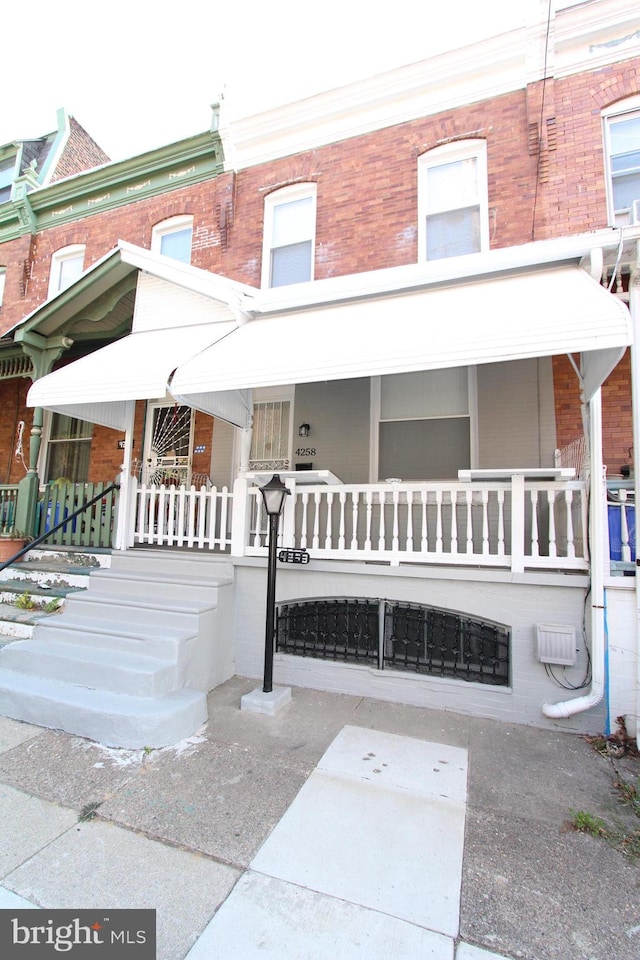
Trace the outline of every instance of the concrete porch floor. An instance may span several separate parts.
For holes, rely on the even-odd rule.
[[[158,960],[229,958],[397,958],[440,960],[491,960],[496,956],[534,960],[635,960],[640,955],[640,869],[601,839],[566,829],[572,811],[583,811],[637,829],[638,822],[615,794],[611,765],[581,737],[368,699],[294,688],[292,702],[274,717],[240,711],[240,699],[257,681],[235,677],[209,694],[209,722],[197,735],[173,747],[149,751],[116,750],[66,734],[0,718],[0,907],[94,908],[138,906],[157,909]],[[640,772],[637,759],[618,762],[635,783]]]

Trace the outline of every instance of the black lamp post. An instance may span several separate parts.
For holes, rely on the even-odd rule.
[[[265,651],[263,693],[271,693],[273,688],[273,666],[274,644],[275,609],[276,555],[279,520],[284,506],[285,498],[290,492],[280,479],[279,475],[274,475],[269,482],[260,488],[269,521],[267,598],[265,641]]]

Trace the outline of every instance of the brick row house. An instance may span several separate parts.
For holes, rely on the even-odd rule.
[[[92,485],[120,480],[113,520],[96,511],[50,539],[72,548],[106,535],[112,562],[60,616],[0,652],[0,709],[9,714],[122,745],[158,745],[192,733],[206,717],[206,691],[233,674],[261,677],[264,653],[266,524],[259,488],[276,473],[289,487],[278,542],[302,563],[279,563],[275,671],[276,681],[572,730],[608,729],[620,714],[634,732],[638,710],[634,502],[633,330],[638,316],[636,276],[640,235],[640,52],[636,10],[628,0],[594,0],[553,13],[553,5],[532,3],[529,26],[253,117],[235,118],[216,106],[210,131],[142,156],[68,172],[60,181],[36,183],[0,203],[0,264],[4,274],[0,389],[13,416],[0,435],[7,463],[5,496],[21,529],[45,530],[53,505],[72,508]],[[84,678],[103,663],[100,689]]]

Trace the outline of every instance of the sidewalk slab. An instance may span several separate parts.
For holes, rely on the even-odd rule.
[[[29,795],[0,783],[0,877],[4,877],[17,866],[36,854],[77,823],[77,814],[73,811]]]
[[[73,909],[92,908],[148,908],[157,910],[157,956],[163,960],[182,960],[218,907],[228,895],[239,877],[239,871],[201,856],[159,842],[95,819],[68,831],[4,878],[5,886],[20,896],[49,908]]]
[[[391,957],[427,960],[453,960],[453,941],[449,938],[387,915],[249,871],[244,875],[188,954],[186,960],[212,960],[217,957],[227,960],[281,960],[285,957],[299,960],[387,960]]]
[[[375,783],[434,796],[440,796],[465,801],[467,793],[467,750],[423,740],[369,730],[354,726],[345,726],[327,750],[316,768],[331,773],[365,779]]]
[[[0,754],[5,752],[20,744],[44,733],[44,729],[34,725],[4,717],[0,717]]]
[[[353,766],[355,755],[352,748],[361,735],[349,729],[320,760],[324,769],[315,770],[250,865],[252,870],[455,937],[458,931],[465,810],[464,800],[435,796],[431,784],[436,777],[432,768],[425,770],[421,790],[370,781],[368,769],[364,778],[332,772],[334,762],[338,770]],[[364,741],[375,756],[388,757],[394,772],[390,779],[401,781],[403,770],[410,785],[417,781],[410,760],[412,752],[417,769],[424,756],[423,743],[403,737],[393,741],[401,751],[402,761],[393,765],[389,736],[368,731]],[[438,753],[441,762],[460,763],[459,749],[443,746]]]
[[[144,772],[121,789],[100,807],[100,817],[207,854],[227,863],[245,866],[282,816],[309,774],[310,766],[296,757],[273,756],[267,751],[207,740],[181,755],[178,762],[170,750],[154,752],[145,763]]]

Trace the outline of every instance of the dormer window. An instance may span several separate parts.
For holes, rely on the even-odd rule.
[[[16,157],[14,155],[7,159],[0,160],[0,204],[10,200],[13,182],[15,178]]]

